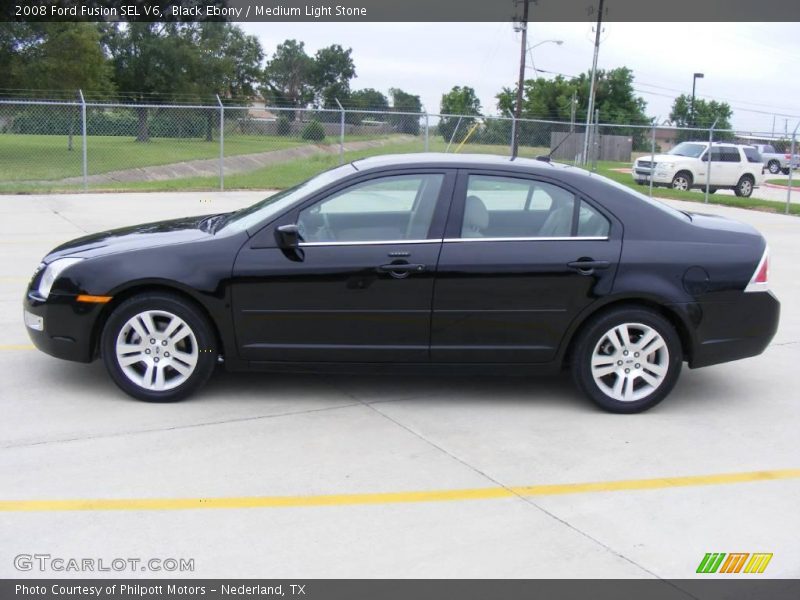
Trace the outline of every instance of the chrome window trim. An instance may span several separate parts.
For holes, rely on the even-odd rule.
[[[301,242],[297,245],[300,247],[333,246],[342,246],[397,245],[442,243],[443,239],[438,239],[410,240],[395,240],[343,241],[309,242]]]
[[[607,241],[610,237],[594,237],[588,236],[584,237],[576,236],[565,236],[563,237],[503,237],[481,238],[448,238],[444,239],[444,243],[457,242],[461,243],[466,242],[493,242],[516,241]]]

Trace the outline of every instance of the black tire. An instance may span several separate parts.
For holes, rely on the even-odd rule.
[[[790,169],[788,168],[782,168],[781,171],[781,173],[785,175],[789,175],[790,171]]]
[[[709,188],[708,193],[710,194],[714,194],[717,190],[717,188]]]
[[[612,309],[593,318],[583,326],[576,340],[571,359],[572,376],[576,386],[598,406],[611,413],[628,414],[641,412],[651,408],[663,400],[673,388],[681,371],[683,356],[679,337],[672,324],[657,312],[638,306],[626,306]],[[655,331],[664,343],[666,354],[659,354],[658,358],[664,363],[665,373],[659,384],[647,394],[647,382],[634,372],[629,383],[623,383],[623,389],[630,385],[632,394],[645,394],[640,397],[624,400],[615,398],[602,389],[592,373],[592,359],[596,350],[603,352],[603,342],[610,331],[624,324],[628,324],[631,335],[629,341],[636,335],[642,325]],[[636,348],[635,342],[628,346],[628,355],[618,357],[626,361],[619,369],[630,367],[626,373],[639,367],[632,356]],[[613,373],[601,379],[601,383],[610,387],[620,377]],[[616,358],[611,360],[612,368],[616,369]],[[646,363],[647,357],[638,359]],[[647,370],[646,366],[638,372]],[[633,361],[627,366],[628,360]]]
[[[777,174],[782,170],[781,167],[780,162],[776,160],[770,160],[767,166],[768,171],[773,174]]]
[[[754,184],[754,180],[751,176],[747,175],[743,175],[740,179],[735,188],[734,187],[734,192],[737,197],[750,197],[753,191]]]
[[[684,171],[680,171],[674,176],[670,185],[672,189],[680,191],[688,191],[692,188],[693,182],[693,178],[690,172]]]
[[[153,292],[135,296],[121,303],[110,315],[103,329],[100,342],[101,354],[107,370],[115,384],[127,394],[137,399],[150,402],[174,402],[187,397],[207,382],[214,371],[217,362],[218,348],[213,329],[202,311],[190,301],[169,293]],[[165,381],[175,386],[164,390],[148,389],[133,381],[120,364],[117,354],[117,341],[124,328],[126,332],[123,336],[133,336],[134,342],[143,349],[134,353],[138,356],[145,352],[158,362],[159,358],[155,354],[172,348],[174,356],[161,353],[161,370]],[[148,311],[154,311],[176,317],[184,323],[178,331],[185,333],[174,349],[168,335],[163,335],[164,340],[151,345],[151,340],[142,339],[127,325],[132,318]],[[189,370],[182,360],[182,356],[196,356],[196,361],[193,368],[178,385],[173,382],[181,380],[181,374],[170,365],[172,361],[180,361],[175,365],[184,370]],[[128,367],[128,374],[135,370],[143,371],[140,375],[144,381],[146,367],[144,361]],[[157,330],[163,319],[170,317],[158,315],[153,319]],[[156,337],[167,332],[155,331]],[[188,327],[190,336],[186,334],[183,326]],[[142,320],[137,325],[147,327]],[[181,355],[178,350],[188,352]]]

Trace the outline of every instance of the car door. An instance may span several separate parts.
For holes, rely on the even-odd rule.
[[[622,226],[615,219],[586,198],[556,182],[530,176],[484,171],[460,171],[438,267],[432,317],[431,360],[437,362],[530,363],[547,362],[554,358],[566,330],[573,319],[600,296],[610,292],[621,250]]]
[[[288,212],[255,237],[255,242],[239,251],[234,270],[233,305],[237,341],[242,358],[251,361],[392,362],[427,362],[429,357],[430,315],[436,262],[440,249],[445,218],[456,174],[446,170],[419,170],[412,172],[385,172],[351,181]],[[302,240],[295,248],[281,248],[274,240],[278,226],[296,223]]]
[[[706,176],[705,170],[700,174],[700,181],[694,182],[705,187],[707,176],[710,186],[733,185],[729,183],[730,177],[730,169],[723,160],[722,148],[718,146],[712,146],[710,152],[707,151],[702,158],[705,168],[710,169],[710,173]],[[710,163],[707,161],[710,153]]]

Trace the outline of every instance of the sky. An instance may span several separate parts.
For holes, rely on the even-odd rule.
[[[706,77],[697,80],[697,98],[727,102],[733,107],[733,127],[754,132],[772,132],[774,123],[776,133],[794,129],[800,121],[800,80],[797,69],[800,59],[800,23],[627,23],[607,22],[603,26],[598,64],[600,70],[626,66],[634,72],[634,88],[647,103],[646,115],[666,121],[674,98],[682,93],[691,94],[693,73],[702,72]],[[442,94],[459,84],[473,87],[480,98],[484,114],[497,114],[495,95],[504,87],[515,87],[519,69],[520,34],[514,32],[511,23],[239,23],[246,32],[257,35],[269,58],[279,42],[292,38],[305,42],[307,53],[335,43],[351,49],[358,77],[351,82],[351,89],[372,87],[386,93],[391,86],[419,95],[427,112],[438,112]],[[564,43],[544,42],[531,51],[536,69],[551,72],[537,74],[549,78],[555,73],[571,76],[591,69],[594,39],[594,23],[539,23],[531,21],[528,31],[528,46],[549,40],[560,40]],[[527,77],[536,75],[530,67]]]

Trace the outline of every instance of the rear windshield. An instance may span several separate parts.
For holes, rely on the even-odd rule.
[[[754,163],[759,163],[763,161],[757,149],[750,147],[744,147],[743,149],[746,156],[749,162]]]

